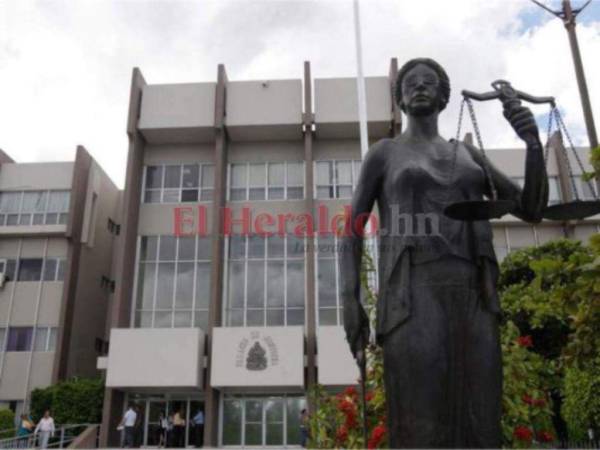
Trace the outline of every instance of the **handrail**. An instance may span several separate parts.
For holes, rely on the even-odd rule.
[[[81,424],[68,424],[55,427],[55,432],[49,443],[48,448],[64,448],[78,437],[82,432],[86,431],[89,427],[94,426],[99,427],[99,424],[87,423],[83,423]],[[31,448],[35,446],[39,433],[33,433],[23,436],[15,436],[10,438],[0,439],[0,449],[15,448]],[[73,433],[74,429],[80,429],[79,432]]]

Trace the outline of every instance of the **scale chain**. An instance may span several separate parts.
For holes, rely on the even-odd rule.
[[[466,98],[466,102],[468,107],[469,113],[474,130],[476,135],[477,141],[481,151],[482,157],[482,166],[490,188],[492,200],[497,200],[497,191],[490,172],[487,158],[485,150],[481,136],[480,129],[477,120],[472,102],[470,98]]]
[[[562,130],[567,139],[570,148],[575,157],[575,158],[583,176],[586,172],[582,162],[576,150],[570,135],[566,126],[558,109],[555,109],[555,113],[556,119],[558,125]],[[576,200],[579,200],[579,196],[576,185],[574,173],[567,154],[566,149],[563,148],[568,168],[569,174],[571,178],[573,188]],[[595,190],[593,185],[590,180],[586,181],[590,189],[596,200],[598,200],[598,195]]]

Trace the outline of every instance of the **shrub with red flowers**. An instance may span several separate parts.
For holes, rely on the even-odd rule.
[[[557,438],[565,439],[566,430],[554,429],[552,417],[559,413],[566,422],[570,439],[583,439],[589,423],[600,423],[600,317],[600,236],[595,236],[588,247],[572,241],[562,240],[511,253],[502,262],[499,290],[504,316],[501,328],[503,367],[502,428],[505,448],[530,448],[541,444],[556,445]],[[367,399],[368,435],[365,444],[362,427],[362,392],[353,386],[336,395],[326,391],[322,386],[316,386],[310,391],[311,407],[309,448],[386,448],[387,441],[382,353],[378,347],[369,346],[367,350]],[[372,318],[375,302],[375,292],[367,294],[367,312]],[[372,264],[367,260],[361,274],[363,287]]]

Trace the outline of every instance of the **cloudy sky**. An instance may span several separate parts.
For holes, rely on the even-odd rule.
[[[355,75],[355,54],[351,0],[285,1],[250,0],[186,1],[107,0],[53,1],[4,0],[0,1],[0,147],[19,162],[73,159],[76,144],[84,144],[119,186],[123,186],[127,146],[125,124],[132,67],[140,67],[148,83],[215,81],[217,63],[225,63],[230,80],[290,78],[301,78],[303,60],[311,60],[313,77],[346,77]],[[569,127],[579,143],[585,143],[586,136],[566,33],[560,21],[526,0],[362,0],[361,7],[365,75],[387,75],[390,58],[397,57],[401,63],[411,57],[428,56],[438,60],[450,74],[454,95],[440,122],[443,136],[450,137],[455,133],[460,89],[488,90],[490,82],[501,77],[510,80],[515,87],[536,95],[556,95]],[[594,0],[579,18],[578,33],[597,124],[600,125],[600,25],[600,0]],[[485,144],[490,147],[519,145],[501,114],[500,103],[477,105]],[[542,123],[546,107],[533,108]],[[544,0],[549,6],[559,6],[557,0]],[[572,0],[576,7],[584,0]]]

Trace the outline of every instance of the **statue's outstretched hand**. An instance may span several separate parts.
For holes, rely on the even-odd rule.
[[[503,112],[504,117],[508,120],[512,127],[520,138],[527,143],[532,143],[539,142],[539,133],[537,124],[533,115],[529,108],[521,105],[516,105],[510,102],[505,102]]]
[[[357,301],[348,304],[344,304],[344,327],[346,332],[346,336],[351,349],[351,351],[355,359],[356,359],[360,350],[364,355],[364,351],[369,341],[370,331],[368,317],[361,304]]]

